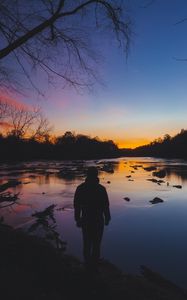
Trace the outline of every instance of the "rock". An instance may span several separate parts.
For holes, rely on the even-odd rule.
[[[159,184],[157,185],[162,185],[160,184],[166,182],[162,180],[156,180],[158,179],[150,178],[152,179],[147,179],[147,181],[149,181]]]
[[[104,171],[108,173],[114,173],[114,171],[113,164],[108,163],[107,165],[107,163],[105,164],[101,167],[101,171]]]
[[[66,180],[71,180],[75,179],[76,175],[75,176],[76,172],[77,171],[67,168],[64,167],[64,168],[57,173],[57,176]]]
[[[148,201],[153,204],[162,203],[165,201],[157,197],[153,198],[155,199]]]
[[[147,179],[147,181],[151,181],[152,182],[157,183],[158,181],[159,180],[153,178],[151,179]]]
[[[34,175],[29,175],[28,177],[32,179],[34,179],[38,176]]]
[[[156,171],[152,173],[152,175],[160,178],[164,178],[166,175],[166,171],[164,170],[159,170],[161,171]]]
[[[126,197],[122,198],[128,202],[130,201],[130,198]]]
[[[136,169],[134,170],[139,170],[137,169],[143,166],[141,165],[132,165],[129,167]]]
[[[139,169],[135,166],[133,166],[131,167],[135,170],[137,170]]]
[[[173,185],[173,187],[180,189],[182,189],[182,186],[180,185]]]
[[[157,169],[156,167],[152,166],[148,167],[144,167],[143,169],[147,171],[153,171]]]

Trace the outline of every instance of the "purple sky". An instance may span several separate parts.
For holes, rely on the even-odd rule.
[[[17,100],[29,104],[39,104],[42,108],[53,126],[56,134],[63,134],[66,130],[90,135],[91,137],[98,136],[104,139],[112,139],[122,147],[132,147],[146,143],[167,133],[173,135],[186,127],[187,103],[187,61],[178,61],[174,58],[187,58],[187,21],[177,25],[174,23],[187,17],[187,0],[156,0],[145,8],[141,6],[152,1],[135,0],[127,1],[127,3],[133,24],[133,34],[128,61],[113,39],[103,37],[103,33],[93,35],[93,41],[101,55],[97,68],[104,84],[96,84],[92,92],[85,91],[79,93],[71,88],[62,89],[59,80],[54,88],[50,87],[40,76],[36,76],[38,83],[45,92],[45,98],[39,97],[31,89],[25,96],[14,96]]]

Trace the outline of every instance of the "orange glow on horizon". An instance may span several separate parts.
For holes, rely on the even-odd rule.
[[[114,138],[114,140],[117,144],[119,148],[134,148],[148,144],[152,141],[145,138],[135,138],[133,139],[128,139],[122,140],[124,139],[115,140]]]
[[[89,136],[91,138],[97,137],[102,141],[113,140],[114,142],[120,149],[125,148],[134,148],[148,144],[154,140],[154,138],[150,139],[146,138],[138,138],[140,137],[129,138],[123,139],[125,138],[115,138],[114,134],[113,133],[110,137],[108,134],[101,134],[99,131],[98,134],[90,134],[87,132],[79,132],[72,130],[70,130],[72,133],[76,135],[81,134]],[[63,135],[67,130],[56,130],[55,129],[54,134],[56,137]],[[54,139],[55,141],[55,138]]]

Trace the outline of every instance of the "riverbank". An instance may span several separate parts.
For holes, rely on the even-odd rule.
[[[63,253],[57,252],[57,250],[43,239],[33,236],[28,235],[20,231],[16,231],[9,227],[2,225],[0,227],[0,237],[1,241],[0,254],[1,258],[0,267],[1,296],[3,300],[19,299],[36,300],[43,299],[47,300],[74,299],[124,299],[129,300],[133,299],[146,300],[182,300],[187,299],[187,294],[183,290],[172,283],[166,280],[159,275],[146,268],[142,268],[142,275],[137,276],[123,273],[113,265],[105,261],[101,262],[99,266],[99,272],[96,274],[91,274],[87,272],[82,264],[78,259]]]

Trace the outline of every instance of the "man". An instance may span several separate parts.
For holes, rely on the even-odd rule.
[[[76,190],[74,198],[74,214],[76,223],[78,227],[82,227],[83,241],[83,254],[85,262],[87,266],[96,265],[99,260],[100,256],[100,246],[103,234],[104,228],[104,224],[107,225],[109,224],[111,218],[110,213],[108,196],[105,187],[99,184],[98,171],[96,167],[89,167],[87,171],[87,176],[85,182],[79,185]]]

